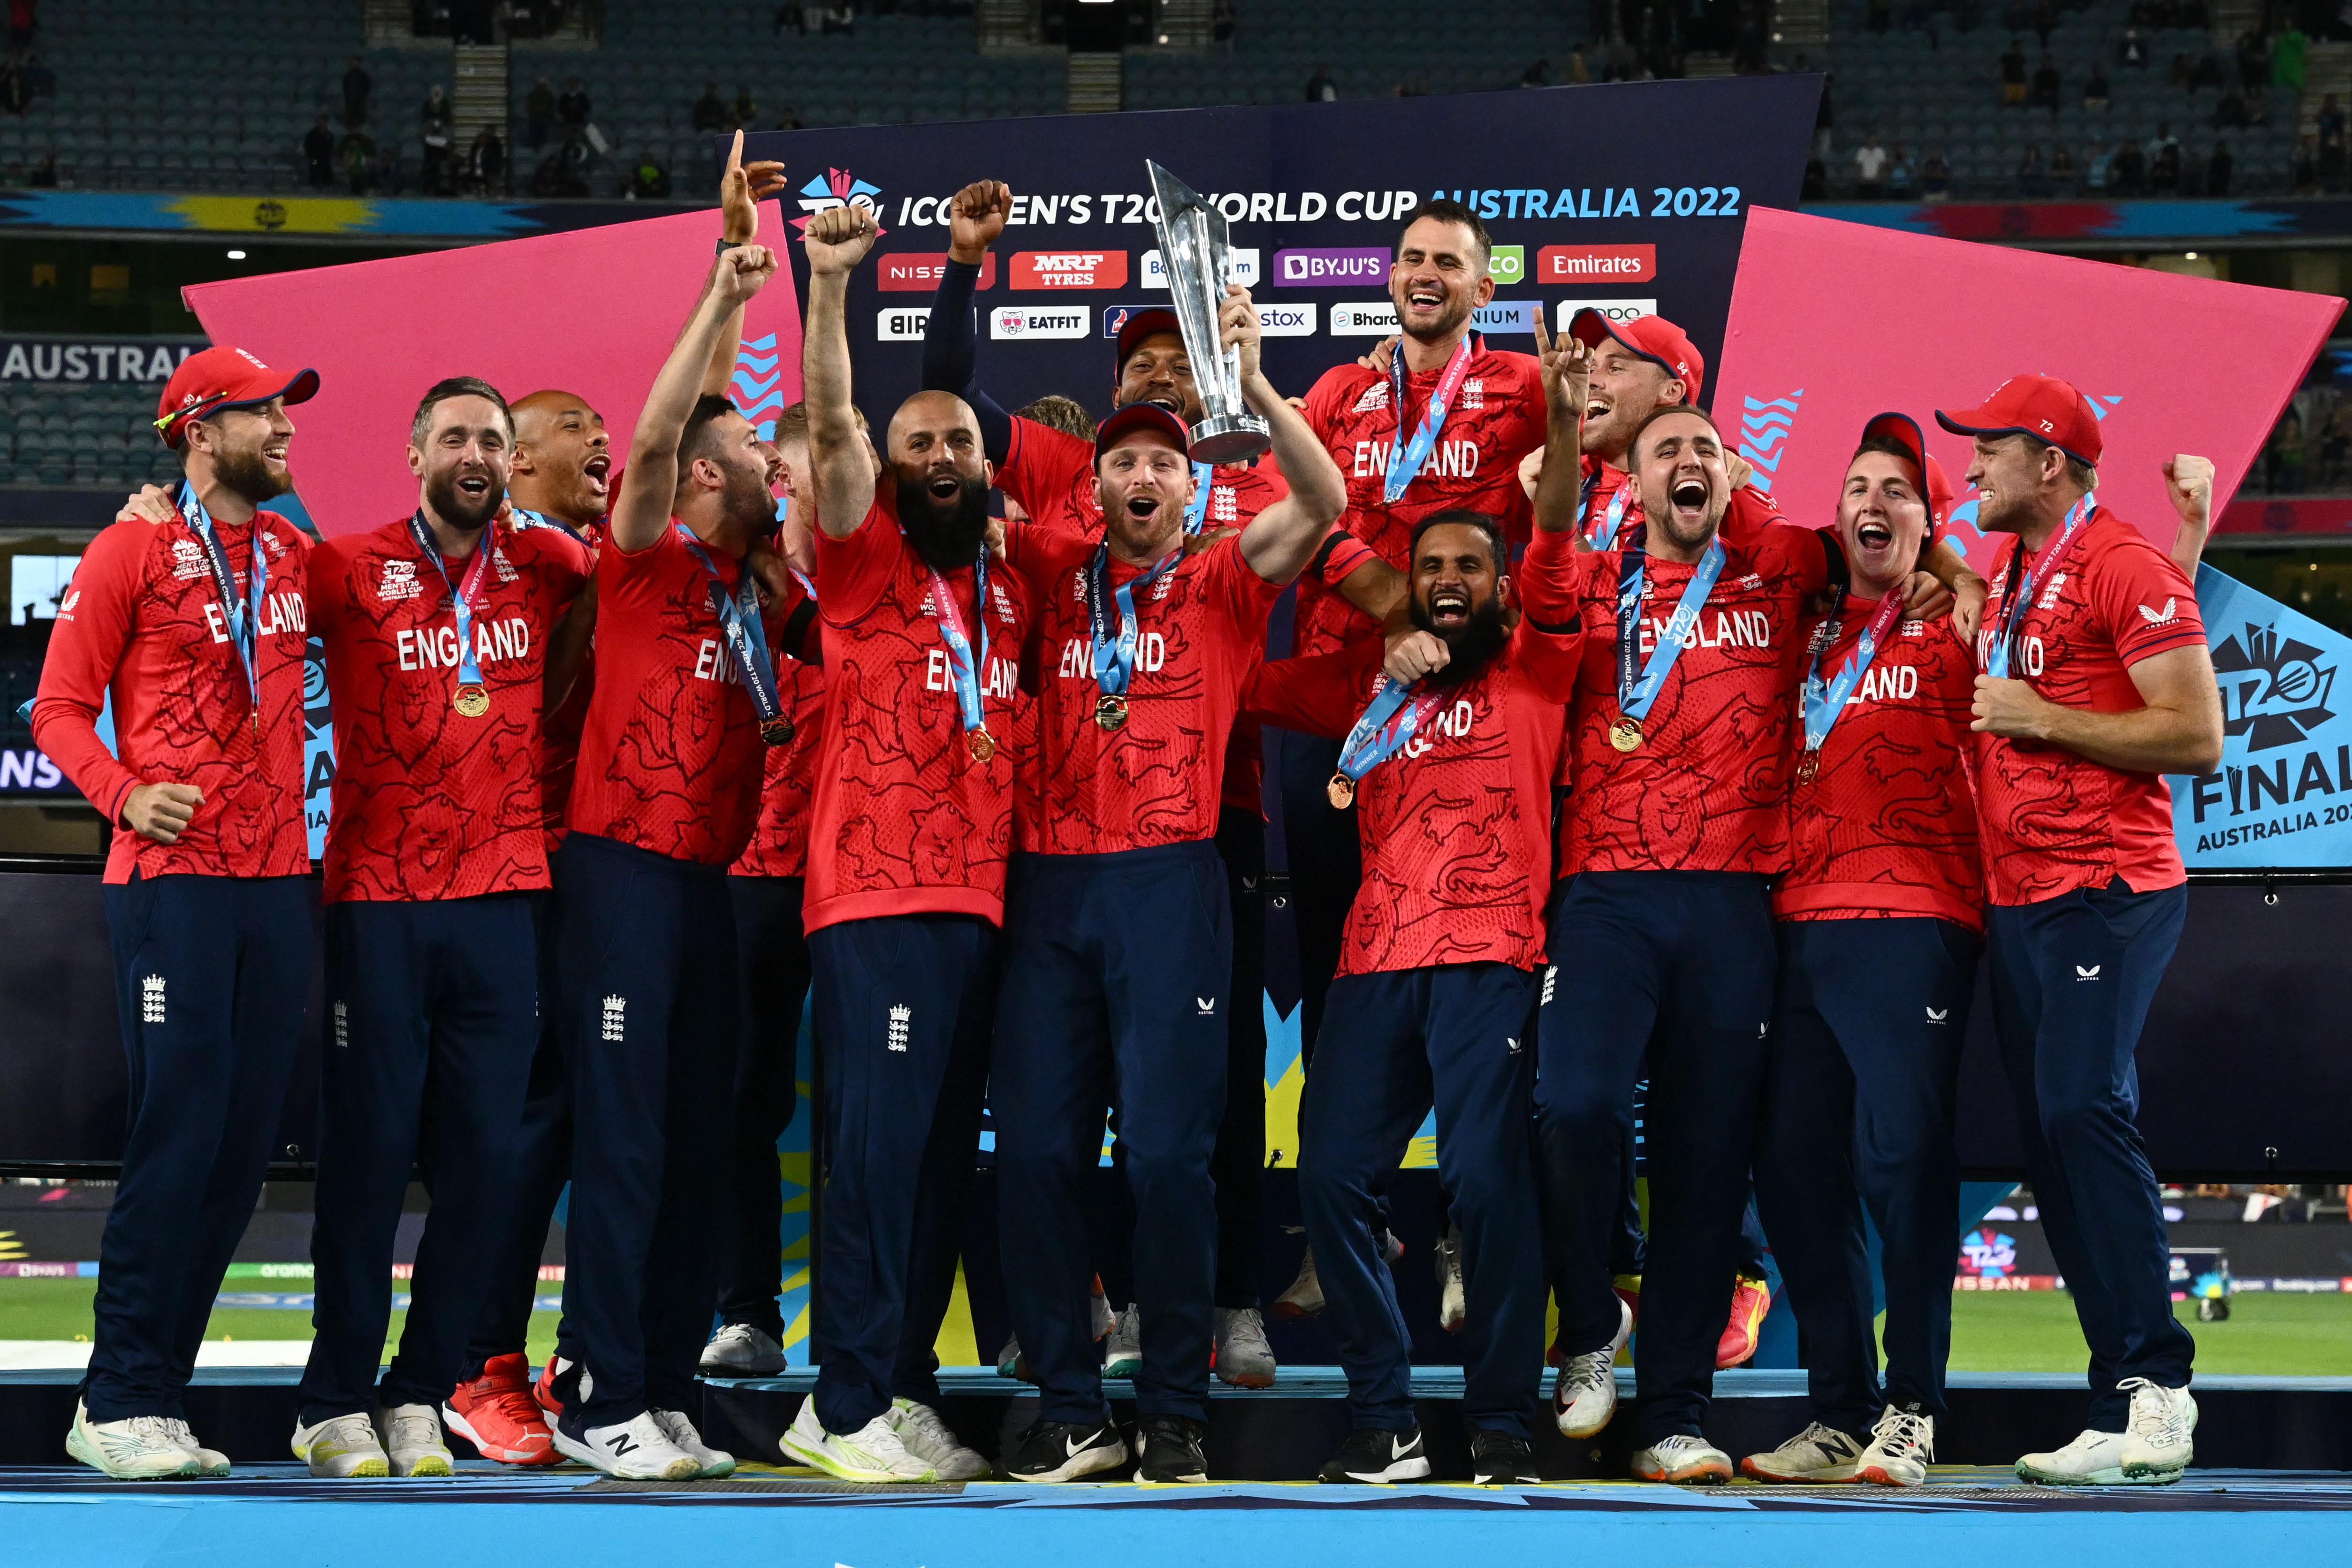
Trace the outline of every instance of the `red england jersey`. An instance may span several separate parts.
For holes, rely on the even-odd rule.
[[[459,680],[459,647],[451,587],[466,582],[473,558],[445,562],[449,585],[418,545],[406,517],[373,531],[325,539],[314,550],[310,574],[310,613],[324,647],[335,721],[336,774],[324,863],[327,900],[443,900],[549,886],[539,788],[545,655],[553,626],[585,584],[592,563],[585,546],[559,527],[491,527],[478,546],[492,552],[480,577],[473,624],[476,658],[489,706],[482,717],[467,718],[452,706]]]
[[[58,608],[31,715],[35,742],[115,827],[103,879],[110,884],[171,874],[246,877],[300,875],[310,868],[303,813],[305,587],[311,541],[278,514],[261,510],[251,525],[215,525],[240,595],[250,595],[253,529],[261,528],[268,586],[255,611],[258,712],[202,542],[176,511],[166,524],[120,521],[100,531],[84,552]],[[205,797],[175,843],[166,847],[121,827],[123,800],[141,783],[192,784]],[[111,753],[97,736],[96,721],[110,691],[117,746]]]
[[[759,811],[763,752],[752,700],[738,671],[703,563],[683,542],[674,521],[646,550],[625,553],[607,538],[597,554],[596,681],[583,734],[569,818],[569,827],[682,860],[723,866],[732,862],[749,842]],[[703,549],[730,595],[739,587],[743,562],[707,546]]]
[[[1227,747],[1250,668],[1262,658],[1265,617],[1281,590],[1249,569],[1234,536],[1187,555],[1133,595],[1138,631],[1126,723],[1108,732],[1095,721],[1100,687],[1094,669],[1092,632],[1085,580],[1097,543],[1028,524],[1008,528],[1008,558],[1031,588],[1041,638],[1036,675],[1042,795],[1036,849],[1045,854],[1096,854],[1214,837]],[[1109,590],[1141,581],[1146,572],[1113,560],[1108,569]],[[1115,635],[1119,616],[1114,596],[1105,606]]]
[[[2161,775],[2116,770],[2053,745],[1978,734],[1978,809],[1990,902],[2000,906],[2037,902],[2119,878],[2139,893],[2182,884],[2186,878],[2174,831],[2170,796]],[[2104,712],[2127,711],[2145,706],[2128,673],[2132,664],[2174,648],[2205,643],[2205,632],[2192,587],[2167,555],[2105,507],[2096,507],[2053,576],[2037,573],[2034,604],[2025,607],[2010,672],[2053,704]],[[2006,607],[2015,547],[2004,542],[1977,642],[1980,668]]]
[[[778,878],[802,878],[806,872],[809,825],[824,722],[825,674],[815,658],[801,659],[801,650],[814,656],[822,632],[814,621],[812,601],[811,622],[801,631],[802,648],[793,648],[788,629],[785,650],[794,656],[778,662],[776,672],[784,710],[793,721],[793,738],[784,745],[766,749],[759,818],[751,842],[730,869],[731,875]]]
[[[1783,921],[1928,916],[1981,928],[1982,888],[1969,763],[1974,666],[1948,618],[1931,622],[1897,621],[1829,731],[1810,782],[1800,769],[1790,792],[1790,870],[1775,883],[1774,913]],[[1840,634],[1821,662],[1825,679],[1848,661],[1877,604],[1850,598],[1840,621]],[[1803,746],[1802,710],[1799,705],[1796,746]],[[1805,642],[1810,647],[1815,623],[1807,622]]]
[[[570,798],[576,769],[579,746],[593,689],[593,648],[591,645],[563,700],[542,715],[540,784],[545,850],[551,860],[566,830]],[[587,551],[592,576],[605,529],[601,520],[576,535]]]
[[[987,660],[978,672],[984,725],[1000,748],[985,762],[971,752],[932,594],[932,573],[906,539],[886,500],[879,497],[857,529],[845,539],[816,532],[817,591],[824,631],[827,712],[816,777],[803,913],[808,931],[846,920],[933,912],[971,914],[1002,924],[1006,856],[1011,846],[1013,760],[1002,746],[1012,731],[1026,614],[1018,574],[997,561],[987,574]],[[978,656],[971,567],[944,573],[961,625]]]
[[[1305,399],[1305,418],[1329,452],[1346,482],[1349,505],[1342,521],[1349,530],[1400,571],[1407,570],[1412,529],[1422,518],[1439,510],[1464,507],[1499,519],[1507,540],[1525,542],[1533,529],[1530,505],[1517,476],[1519,460],[1546,441],[1546,405],[1538,361],[1529,354],[1475,348],[1461,388],[1423,468],[1393,507],[1384,501],[1385,477],[1396,452],[1418,432],[1443,368],[1409,376],[1405,409],[1393,408],[1390,374],[1349,363],[1326,372]],[[1318,582],[1301,582],[1294,647],[1301,656],[1323,653],[1379,632],[1379,626]]]
[[[1574,784],[1559,834],[1559,872],[1664,869],[1778,873],[1788,867],[1786,798],[1797,720],[1796,687],[1805,649],[1803,605],[1827,584],[1834,535],[1780,523],[1743,544],[1727,543],[1727,559],[1677,659],[1642,723],[1643,742],[1633,752],[1617,752],[1608,735],[1619,714],[1615,605],[1622,551],[1592,552],[1578,611],[1585,633],[1579,684],[1570,719]],[[1645,564],[1637,662],[1644,668],[1696,568],[1649,557]],[[1528,614],[1547,622],[1566,617],[1538,582],[1521,595]]]
[[[1345,928],[1338,974],[1346,975],[1496,961],[1527,970],[1542,962],[1550,862],[1551,784],[1561,743],[1563,706],[1575,689],[1582,633],[1573,621],[1549,629],[1523,616],[1505,648],[1474,678],[1451,689],[1420,731],[1361,778],[1357,794],[1363,878]],[[1265,663],[1252,682],[1250,703],[1270,723],[1343,740],[1381,684],[1381,641],[1359,641],[1339,653]],[[1561,597],[1572,596],[1586,567],[1566,535],[1538,534],[1520,571],[1550,574]]]

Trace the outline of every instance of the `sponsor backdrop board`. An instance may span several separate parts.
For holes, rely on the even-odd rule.
[[[1746,215],[1752,205],[1793,202],[1818,100],[1819,78],[1787,76],[1551,89],[1368,102],[1154,111],[1068,118],[752,133],[745,154],[788,163],[787,209],[807,216],[845,202],[871,206],[883,232],[848,293],[858,398],[877,425],[919,383],[922,323],[948,244],[947,198],[975,179],[1006,180],[1016,202],[977,294],[984,386],[1007,407],[1055,392],[1107,413],[1112,377],[1109,339],[1128,312],[1170,299],[1154,231],[1145,159],[1160,162],[1226,213],[1239,276],[1269,315],[1268,374],[1284,393],[1302,395],[1326,368],[1361,354],[1394,326],[1385,281],[1403,218],[1440,195],[1472,204],[1494,233],[1497,301],[1482,323],[1507,347],[1532,351],[1533,311],[1587,300],[1623,313],[1660,310],[1684,324],[1711,364],[1717,353]]]

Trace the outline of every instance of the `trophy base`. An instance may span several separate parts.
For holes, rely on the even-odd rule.
[[[1245,462],[1255,459],[1271,447],[1270,425],[1264,417],[1244,412],[1233,415],[1210,415],[1191,427],[1190,436],[1191,455],[1195,460],[1217,464]]]

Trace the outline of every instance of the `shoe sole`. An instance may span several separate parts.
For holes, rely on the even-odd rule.
[[[322,1468],[305,1459],[312,1479],[390,1479],[391,1469],[388,1459],[380,1458],[360,1459],[349,1469]],[[342,1461],[328,1461],[331,1467]]]
[[[1711,1465],[1696,1465],[1666,1471],[1646,1472],[1638,1469],[1633,1472],[1635,1479],[1649,1482],[1689,1486],[1717,1486],[1729,1484],[1733,1477],[1728,1467],[1717,1468]]]
[[[682,1474],[674,1474],[675,1465],[661,1472],[632,1475],[602,1461],[602,1457],[587,1446],[571,1441],[557,1429],[552,1435],[553,1446],[562,1456],[616,1479],[645,1480],[691,1480],[699,1479],[698,1466]],[[685,1462],[694,1465],[689,1456]]]
[[[1102,1374],[1106,1379],[1130,1380],[1139,1374],[1142,1369],[1142,1363],[1139,1356],[1131,1360],[1126,1359],[1106,1363]]]
[[[1881,1466],[1866,1466],[1856,1468],[1853,1479],[1856,1483],[1900,1488],[1918,1486],[1925,1482],[1924,1473],[1916,1478],[1906,1475],[1898,1477]]]
[[[780,1440],[780,1449],[788,1458],[835,1479],[858,1484],[924,1484],[937,1480],[937,1470],[927,1470],[919,1475],[901,1475],[889,1472],[852,1468],[814,1448],[795,1445],[793,1433],[788,1429]]]
[[[405,1469],[394,1466],[391,1470],[394,1476],[404,1479],[423,1478],[427,1479],[446,1479],[454,1473],[451,1456],[442,1453],[421,1456]]]
[[[1789,1485],[1817,1484],[1846,1484],[1860,1479],[1856,1467],[1849,1465],[1831,1466],[1810,1471],[1776,1472],[1759,1463],[1753,1456],[1741,1459],[1738,1465],[1739,1473],[1751,1479],[1769,1484]]]
[[[1540,1484],[1540,1478],[1530,1474],[1486,1475],[1475,1473],[1471,1483],[1475,1485],[1521,1486]]]
[[[1276,1319],[1286,1321],[1297,1321],[1321,1315],[1327,1303],[1318,1296],[1311,1303],[1285,1298],[1276,1299],[1274,1309]]]
[[[2186,1469],[2152,1472],[2137,1476],[2131,1475],[2125,1467],[2085,1474],[2068,1474],[2036,1470],[2021,1464],[2016,1468],[2020,1479],[2029,1484],[2062,1487],[2080,1487],[2129,1485],[2169,1485],[2180,1479]]]
[[[120,1470],[109,1466],[95,1447],[82,1439],[79,1431],[69,1429],[65,1447],[68,1457],[114,1479],[135,1480],[191,1479],[201,1475],[200,1462],[193,1456],[189,1456],[182,1467],[175,1470],[147,1473]]]
[[[1395,1461],[1378,1473],[1342,1471],[1339,1475],[1322,1474],[1318,1479],[1328,1484],[1389,1484],[1400,1481],[1423,1479],[1433,1475],[1432,1466],[1424,1455]]]
[[[514,1449],[487,1443],[453,1407],[446,1405],[442,1407],[442,1417],[447,1429],[471,1445],[481,1458],[500,1464],[521,1468],[537,1468],[556,1465],[563,1457],[554,1449],[551,1440],[547,1447],[530,1453],[520,1453]]]
[[[1230,1386],[1256,1389],[1272,1387],[1276,1381],[1276,1373],[1272,1368],[1262,1372],[1230,1373],[1221,1368],[1216,1374],[1218,1379]]]
[[[1150,1485],[1205,1485],[1209,1481],[1204,1470],[1180,1475],[1150,1476],[1146,1474],[1143,1468],[1139,1465],[1131,1478],[1137,1484]]]
[[[1605,1429],[1613,1418],[1615,1407],[1614,1401],[1598,1422],[1583,1427],[1571,1426],[1566,1419],[1567,1413],[1555,1404],[1555,1427],[1561,1435],[1573,1440],[1580,1440],[1596,1436]]]
[[[2186,1461],[2178,1466],[2158,1466],[2146,1461],[2126,1461],[2121,1468],[2126,1483],[2139,1484],[2169,1484],[2179,1479],[2185,1472]]]
[[[1089,1447],[1069,1457],[1063,1465],[1049,1471],[1025,1473],[1008,1469],[1007,1474],[1015,1481],[1047,1484],[1074,1481],[1087,1476],[1117,1469],[1127,1462],[1129,1451],[1123,1440],[1112,1446],[1097,1448]]]

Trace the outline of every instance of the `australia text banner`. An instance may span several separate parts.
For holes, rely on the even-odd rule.
[[[1266,373],[1283,393],[1302,395],[1324,370],[1363,354],[1393,326],[1386,279],[1399,234],[1418,206],[1443,195],[1472,205],[1492,231],[1496,306],[1480,323],[1507,347],[1531,352],[1534,309],[1662,312],[1683,325],[1712,364],[1749,206],[1794,202],[1818,100],[1819,77],[1783,76],[1564,88],[1351,103],[1222,108],[950,124],[831,128],[752,134],[745,155],[784,160],[795,233],[814,213],[847,202],[871,207],[882,234],[851,283],[849,319],[862,404],[877,422],[919,383],[923,319],[949,243],[948,197],[973,180],[1003,179],[1014,193],[1012,215],[977,294],[984,387],[1006,406],[1057,393],[1107,413],[1113,379],[1109,342],[1125,312],[1170,300],[1145,163],[1156,159],[1226,215],[1238,277],[1269,312]]]

